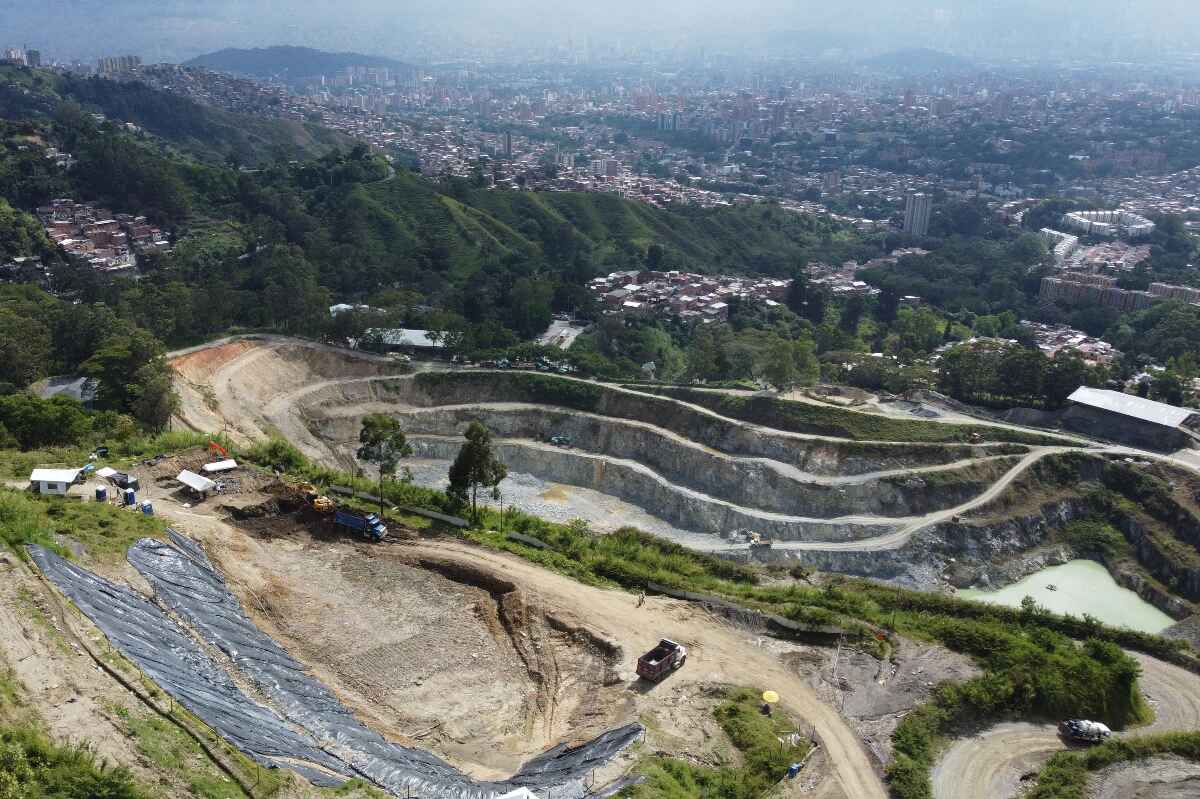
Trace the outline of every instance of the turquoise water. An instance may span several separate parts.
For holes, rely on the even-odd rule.
[[[1125,627],[1149,633],[1157,633],[1173,623],[1173,619],[1132,591],[1117,584],[1104,566],[1092,560],[1074,560],[1062,565],[1049,567],[1033,574],[1018,582],[997,591],[969,589],[959,591],[957,595],[962,598],[1017,607],[1025,596],[1032,596],[1038,604],[1058,613],[1070,613],[1078,617],[1088,613],[1108,625]],[[1055,592],[1048,589],[1049,585],[1057,586]]]

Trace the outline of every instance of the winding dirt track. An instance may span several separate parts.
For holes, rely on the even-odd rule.
[[[932,773],[935,799],[963,799],[970,797],[993,799],[1008,799],[1017,795],[1021,784],[1021,777],[1037,770],[1053,753],[1067,749],[1055,726],[1024,723],[1004,723],[987,729],[972,737],[959,739],[942,756]],[[1157,715],[1150,725],[1119,733],[1126,736],[1153,733],[1200,730],[1200,676],[1178,667],[1139,653],[1130,653],[1142,666],[1141,689]]]

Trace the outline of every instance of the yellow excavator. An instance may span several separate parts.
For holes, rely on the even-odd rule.
[[[333,513],[336,508],[336,503],[329,498],[319,493],[315,486],[306,483],[300,485],[299,488],[309,505],[317,512],[323,514]]]

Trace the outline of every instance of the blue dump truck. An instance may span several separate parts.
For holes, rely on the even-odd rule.
[[[373,513],[365,514],[343,509],[337,509],[334,516],[334,521],[337,525],[354,531],[363,537],[373,542],[379,542],[387,536],[387,528],[379,516]]]

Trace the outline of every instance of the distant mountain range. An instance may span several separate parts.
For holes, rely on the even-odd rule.
[[[893,51],[863,60],[864,65],[878,69],[885,69],[907,74],[937,72],[959,71],[971,68],[974,64],[967,59],[937,50],[925,48],[914,48]]]
[[[186,62],[184,66],[192,66],[260,78],[277,77],[294,79],[331,74],[349,66],[364,66],[403,70],[411,69],[410,65],[390,58],[346,52],[337,53],[296,46],[272,46],[274,47],[246,49],[229,48],[196,57]]]

